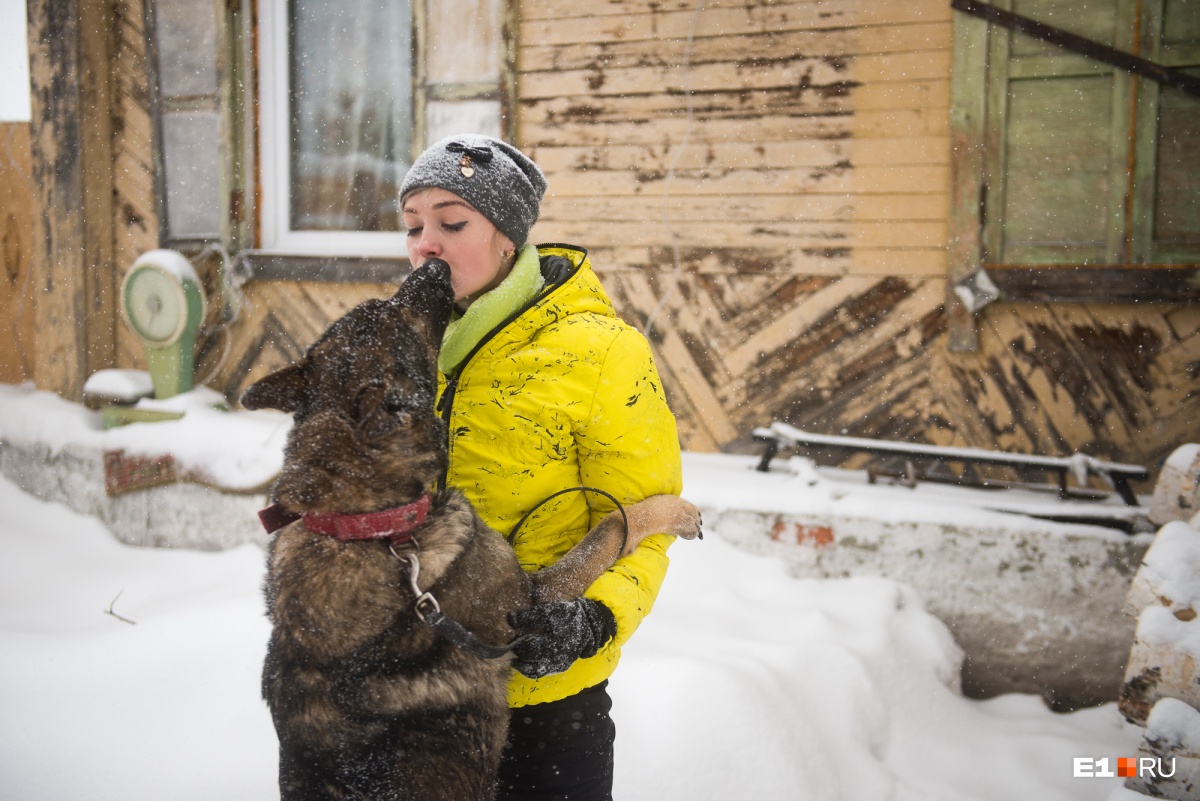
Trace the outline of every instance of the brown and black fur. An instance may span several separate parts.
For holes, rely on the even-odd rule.
[[[481,660],[442,639],[417,618],[406,571],[384,540],[344,542],[306,530],[301,520],[275,535],[269,553],[265,596],[273,628],[263,674],[263,689],[280,741],[280,788],[282,800],[339,799],[468,801],[493,798],[495,776],[509,721],[505,690],[510,659]],[[268,376],[247,390],[242,402],[248,408],[277,408],[295,414],[274,498],[289,511],[353,514],[392,508],[415,500],[442,475],[446,464],[444,428],[434,412],[437,349],[453,306],[448,267],[434,262],[410,276],[391,300],[366,301],[334,324],[298,364]],[[629,507],[630,532],[623,552],[621,518],[610,514],[569,555],[541,573],[525,574],[504,538],[481,522],[466,498],[454,491],[436,493],[430,518],[413,533],[419,545],[420,589],[433,592],[445,612],[486,643],[501,644],[514,638],[506,613],[535,603],[575,598],[614,561],[651,533],[663,531],[690,538],[699,534],[699,515],[693,506],[672,496],[658,496]]]

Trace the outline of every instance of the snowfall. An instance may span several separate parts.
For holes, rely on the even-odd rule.
[[[957,686],[962,652],[909,586],[881,578],[793,579],[782,562],[738,549],[709,527],[703,541],[675,543],[668,578],[651,615],[627,647],[610,687],[617,726],[615,797],[624,801],[695,801],[763,798],[825,801],[1140,800],[1116,778],[1072,778],[1074,759],[1135,756],[1142,731],[1124,721],[1114,704],[1063,714],[1051,712],[1037,695],[1008,695],[982,701],[964,698]],[[203,801],[276,798],[276,738],[257,683],[269,632],[262,596],[264,553],[252,543],[217,552],[141,548],[120,544],[99,520],[32,497],[0,476],[0,798],[16,801]],[[99,415],[26,386],[0,385],[0,447],[18,437],[40,437],[53,448],[73,443],[152,447],[170,434],[177,459],[192,452],[199,468],[250,484],[262,477],[238,474],[277,468],[285,423],[271,413],[232,413],[262,436],[219,435],[220,413],[190,409],[183,420],[100,431]],[[729,503],[729,486],[716,487],[695,454],[685,455],[685,495],[697,501],[719,491]],[[213,443],[248,450],[232,459]]]

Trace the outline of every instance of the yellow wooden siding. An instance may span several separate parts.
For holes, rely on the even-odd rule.
[[[547,171],[550,187],[533,239],[586,245],[622,314],[640,327],[654,314],[651,334],[687,448],[748,448],[751,429],[777,418],[819,431],[1049,453],[1083,450],[1153,465],[1180,441],[1200,437],[1195,366],[1200,348],[1192,310],[1168,307],[994,305],[981,316],[982,350],[974,356],[948,353],[944,310],[949,186],[951,13],[948,3],[850,0],[800,3],[707,3],[697,17],[695,2],[620,0],[581,6],[568,0],[522,2],[518,65],[519,141]],[[1059,369],[1063,359],[1079,362],[1076,370]]]

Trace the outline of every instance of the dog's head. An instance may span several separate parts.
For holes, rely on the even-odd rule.
[[[438,351],[454,302],[448,264],[435,258],[410,275],[390,300],[367,300],[336,321],[308,351],[301,362],[271,374],[248,388],[240,402],[248,409],[271,408],[293,413],[294,424],[285,447],[284,466],[274,488],[275,499],[292,512],[361,513],[392,507],[415,499],[439,478],[446,465],[444,427],[434,413]]]

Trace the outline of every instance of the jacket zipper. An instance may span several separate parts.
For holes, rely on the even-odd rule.
[[[446,489],[452,433],[450,426],[454,397],[457,390],[459,379],[475,355],[493,338],[515,320],[566,284],[579,270],[577,264],[567,277],[542,292],[504,320],[485,335],[467,354],[453,376],[447,375],[445,389],[435,408],[446,426],[446,442],[447,466],[440,479],[438,486],[439,492]]]

